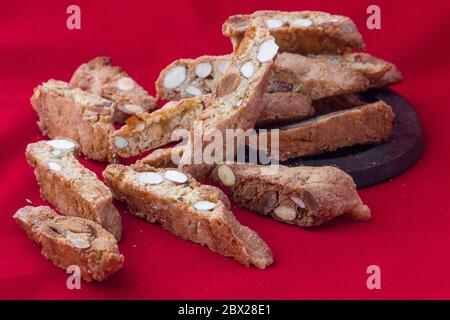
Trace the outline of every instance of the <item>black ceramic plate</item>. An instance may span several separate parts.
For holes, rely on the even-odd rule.
[[[378,100],[383,100],[392,107],[395,114],[395,117],[392,136],[389,141],[381,144],[355,146],[341,149],[334,152],[330,152],[315,156],[291,159],[281,163],[290,167],[303,165],[312,166],[334,166],[339,168],[351,175],[359,188],[367,187],[392,178],[400,174],[409,168],[419,159],[424,147],[424,138],[420,123],[420,119],[414,109],[403,97],[389,89],[375,89],[359,95],[359,98],[364,101],[371,102]]]

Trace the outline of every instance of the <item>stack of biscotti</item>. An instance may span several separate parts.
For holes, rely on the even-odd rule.
[[[393,84],[402,81],[402,75],[394,64],[388,62],[365,53],[355,53],[350,51],[364,49],[365,45],[354,23],[348,18],[320,12],[294,12],[260,11],[250,15],[242,15],[230,17],[223,26],[223,34],[231,38],[236,51],[244,38],[245,32],[255,19],[263,19],[281,52],[275,57],[266,88],[261,98],[261,111],[255,123],[256,128],[277,128],[306,120],[311,121],[320,121],[319,115],[331,115],[336,111],[358,107],[367,104],[360,101],[355,104],[353,94]],[[129,157],[181,139],[183,135],[175,134],[168,140],[169,133],[159,134],[155,130],[161,132],[158,125],[154,130],[152,124],[163,119],[170,126],[162,126],[172,132],[178,129],[192,130],[195,120],[202,120],[198,116],[214,99],[213,95],[233,58],[234,54],[219,56],[202,56],[196,59],[184,59],[176,60],[162,70],[156,82],[157,97],[175,102],[170,107],[159,113],[133,116],[124,127],[114,133],[113,150],[123,157]],[[369,139],[358,138],[348,139],[341,139],[327,148],[316,148],[312,154],[306,150],[300,150],[299,155],[305,156],[332,150],[334,145],[341,147],[349,146],[355,143],[368,143],[383,142],[389,137],[392,126],[391,112],[385,110],[390,107],[384,104],[385,108],[376,108],[369,104],[363,111],[371,109],[370,115],[383,119],[382,123],[374,119],[366,124],[369,128],[375,121],[381,132]],[[355,135],[361,137],[371,130],[362,124],[351,131]],[[350,112],[341,114],[346,123],[352,123],[354,113]],[[285,153],[283,160],[295,157],[295,153]],[[302,148],[301,144],[288,147]],[[184,108],[186,104],[190,105],[189,111]],[[141,133],[144,127],[147,133]],[[329,121],[324,121],[327,127]]]
[[[227,130],[251,131],[257,129],[279,130],[279,142],[272,141],[268,134],[266,146],[259,145],[265,137],[256,131],[250,147],[263,149],[273,156],[272,147],[278,144],[277,161],[327,152],[351,145],[383,142],[390,138],[395,113],[383,100],[370,103],[360,100],[358,93],[400,82],[403,77],[394,64],[361,52],[366,47],[354,23],[349,18],[321,12],[304,11],[300,12],[258,11],[252,14],[232,16],[223,25],[223,34],[231,39],[234,52],[219,56],[204,55],[196,59],[178,59],[162,70],[156,82],[157,99],[169,100],[162,108],[155,111],[156,100],[121,68],[113,65],[108,57],[97,57],[77,69],[69,82],[50,80],[35,88],[31,102],[39,117],[39,126],[43,134],[55,139],[28,144],[26,158],[34,168],[42,198],[52,204],[61,215],[46,207],[24,207],[13,216],[32,239],[42,246],[42,254],[62,269],[77,264],[84,279],[101,281],[122,267],[123,257],[116,246],[122,235],[121,218],[113,203],[113,198],[126,203],[131,213],[153,223],[159,223],[168,231],[184,239],[207,246],[211,250],[246,265],[264,269],[273,263],[272,251],[257,233],[239,223],[233,214],[226,194],[216,187],[202,184],[201,180],[208,177],[229,192],[235,205],[289,224],[307,227],[320,225],[340,216],[348,216],[356,220],[370,220],[370,210],[362,201],[350,176],[336,168],[264,166],[234,162],[237,147],[227,148],[226,140],[215,149],[215,138],[218,133],[225,139]],[[75,157],[80,153],[90,159],[113,163],[122,158],[137,156],[151,150],[155,151],[130,166],[111,164],[103,171],[106,186],[94,173],[83,166]],[[195,159],[199,146],[201,151],[211,149],[218,163]],[[182,141],[173,148],[157,149],[170,143]],[[203,135],[215,136],[213,140],[203,140]]]

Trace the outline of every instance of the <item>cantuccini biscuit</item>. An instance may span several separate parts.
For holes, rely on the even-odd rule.
[[[116,111],[114,121],[121,123],[131,115],[142,112],[152,111],[155,107],[156,103],[156,99],[149,94],[146,90],[139,85],[121,68],[117,66],[112,66],[110,57],[97,57],[86,63],[82,64],[75,72],[71,79],[70,84],[81,89],[115,102]]]
[[[163,69],[160,73],[156,83],[157,99],[176,100],[212,93],[231,62],[232,55],[214,56],[205,55],[194,59],[180,59],[173,62]]]
[[[329,54],[317,55],[308,56],[315,59],[323,60],[346,66],[363,75],[369,82],[369,88],[376,88],[388,86],[402,81],[403,77],[401,73],[394,64],[365,53],[347,53],[342,55],[331,55]]]
[[[80,218],[68,216],[60,216],[48,207],[43,206],[37,207],[28,206],[18,210],[14,216],[15,221],[27,232],[28,236],[42,247],[41,253],[49,260],[59,267],[66,270],[70,266],[76,266],[80,268],[81,277],[85,280],[89,282],[93,280],[100,281],[104,280],[118,270],[122,268],[124,257],[120,254],[116,240],[112,235],[95,222]]]
[[[283,166],[276,168],[265,167],[253,164],[243,164],[236,163],[218,165],[211,174],[214,181],[230,189],[232,199],[237,206],[251,210],[263,215],[267,215],[286,223],[307,227],[320,225],[342,215],[346,215],[357,220],[367,220],[371,217],[369,208],[363,204],[357,193],[355,184],[350,176],[335,167],[295,167],[291,168]]]
[[[62,214],[70,216],[75,216],[91,220],[101,225],[108,231],[118,240],[120,240],[122,231],[121,217],[119,213],[112,203],[113,198],[110,189],[98,179],[95,173],[86,168],[78,162],[74,155],[76,151],[77,145],[73,142],[68,140],[58,139],[59,140],[41,141],[36,143],[28,144],[26,152],[26,157],[29,164],[35,168],[34,172],[40,187],[41,194],[43,198],[55,206]]]
[[[296,12],[268,11],[257,11],[249,15],[237,15],[229,17],[223,25],[222,30],[223,34],[231,39],[234,49],[238,47],[244,36],[246,31],[254,18],[263,18],[266,22],[271,32],[280,48],[280,52],[289,52],[302,54],[319,53],[337,53],[342,51],[361,50],[365,50],[365,44],[353,21],[348,17],[333,15],[323,12],[304,11]]]
[[[188,98],[169,102],[162,108],[151,113],[142,113],[131,117],[126,120],[126,125],[113,133],[111,137],[111,148],[115,154],[125,157],[129,157],[134,156],[146,151],[152,150],[170,143],[181,140],[184,136],[182,131],[176,132],[181,129],[191,130],[195,122],[207,106],[211,95],[204,95],[196,97]],[[302,94],[294,93],[274,92],[276,93],[265,93],[267,99],[263,102],[261,114],[256,123],[256,127],[262,127],[267,125],[299,120],[309,117],[314,114],[314,109],[311,104],[311,100]]]
[[[353,108],[334,112],[296,123],[279,127],[279,160],[284,161],[293,158],[318,154],[324,152],[337,150],[338,148],[362,144],[367,144],[385,141],[390,137],[392,131],[394,115],[391,107],[381,100],[377,102]],[[271,148],[270,135],[268,135],[269,145],[269,149]],[[258,147],[265,149],[263,145]],[[256,148],[252,144],[251,148]]]
[[[110,135],[114,132],[114,127],[112,123],[115,107],[112,101],[104,99],[95,95],[74,87],[65,82],[53,80],[49,80],[36,88],[31,99],[31,104],[38,114],[39,118],[38,125],[43,134],[53,139],[59,137],[68,138],[77,142],[80,146],[81,152],[88,158],[96,160],[114,162],[115,158],[114,154],[111,152],[109,144]]]
[[[122,157],[129,157],[140,154],[145,151],[152,150],[165,145],[173,141],[178,141],[182,139],[184,135],[178,135],[175,131],[181,129],[190,130],[193,126],[194,122],[204,110],[210,97],[209,95],[200,96],[184,99],[177,101],[170,101],[162,108],[151,113],[144,113],[133,116],[126,120],[126,125],[115,132],[111,137],[111,147],[113,151]]]
[[[106,182],[112,189],[116,198],[127,203],[132,213],[153,223],[158,222],[168,231],[180,237],[206,246],[213,251],[234,259],[247,266],[253,265],[264,270],[273,260],[270,249],[262,239],[253,231],[239,223],[231,212],[228,198],[218,188],[200,184],[189,175],[173,169],[156,169],[146,165],[137,164],[130,167],[119,165],[109,165],[103,173]]]
[[[275,43],[273,38],[269,33],[264,20],[258,19],[249,28],[243,41],[233,56],[232,60],[212,95],[210,102],[199,118],[206,135],[211,129],[220,132],[222,137],[226,137],[225,129],[238,129],[245,130],[253,128],[262,110],[261,99],[267,86],[268,80],[273,63],[278,51],[278,47]],[[201,164],[194,163],[194,148],[199,148],[195,144],[196,139],[194,130],[180,161],[179,168],[188,172],[198,179],[207,176],[214,167],[203,160]],[[209,145],[201,138],[201,152]]]

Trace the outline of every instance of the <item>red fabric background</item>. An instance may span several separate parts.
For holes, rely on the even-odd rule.
[[[373,1],[286,1],[253,0],[237,1],[78,1],[0,1],[0,137],[1,143],[0,198],[0,298],[138,299],[197,298],[265,299],[348,298],[376,299],[387,298],[450,298],[449,181],[449,141],[450,1],[376,1],[382,8],[382,30],[372,31],[366,28],[366,9]],[[43,205],[31,167],[26,164],[24,152],[27,143],[43,139],[36,125],[37,116],[28,102],[34,87],[43,81],[54,78],[68,81],[78,65],[98,55],[110,55],[115,63],[123,67],[140,83],[154,94],[154,83],[160,70],[174,59],[209,54],[224,54],[232,50],[229,41],[221,35],[221,24],[230,14],[249,13],[257,9],[304,10],[321,10],[349,16],[356,22],[367,43],[368,52],[395,62],[403,71],[406,81],[394,88],[415,106],[422,119],[427,142],[426,150],[419,162],[407,172],[391,181],[360,191],[362,198],[372,208],[373,218],[369,223],[358,223],[342,219],[325,226],[311,230],[285,225],[243,210],[233,210],[239,220],[258,232],[267,242],[273,251],[276,263],[267,270],[250,269],[199,246],[172,236],[157,225],[152,225],[128,214],[120,207],[123,214],[124,235],[120,248],[125,257],[125,267],[104,283],[82,284],[82,289],[69,291],[65,284],[67,275],[42,257],[39,249],[10,218],[17,209],[28,204],[24,199],[31,199],[35,205]],[[66,28],[66,7],[73,3],[80,5],[82,13],[82,30],[72,32]],[[368,290],[366,286],[366,268],[372,264],[381,266],[382,290]],[[88,167],[100,173],[105,165],[82,160]]]

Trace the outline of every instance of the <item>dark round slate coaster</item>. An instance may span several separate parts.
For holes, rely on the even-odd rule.
[[[375,89],[362,94],[359,96],[362,101],[372,102],[378,100],[382,100],[391,106],[395,114],[395,117],[392,136],[389,141],[381,144],[349,147],[340,149],[334,152],[330,152],[315,156],[292,159],[281,163],[290,167],[303,165],[310,166],[334,166],[346,172],[353,177],[358,188],[368,187],[377,183],[385,181],[400,174],[410,167],[419,159],[424,147],[424,138],[420,123],[420,119],[414,109],[403,97],[389,89]]]

